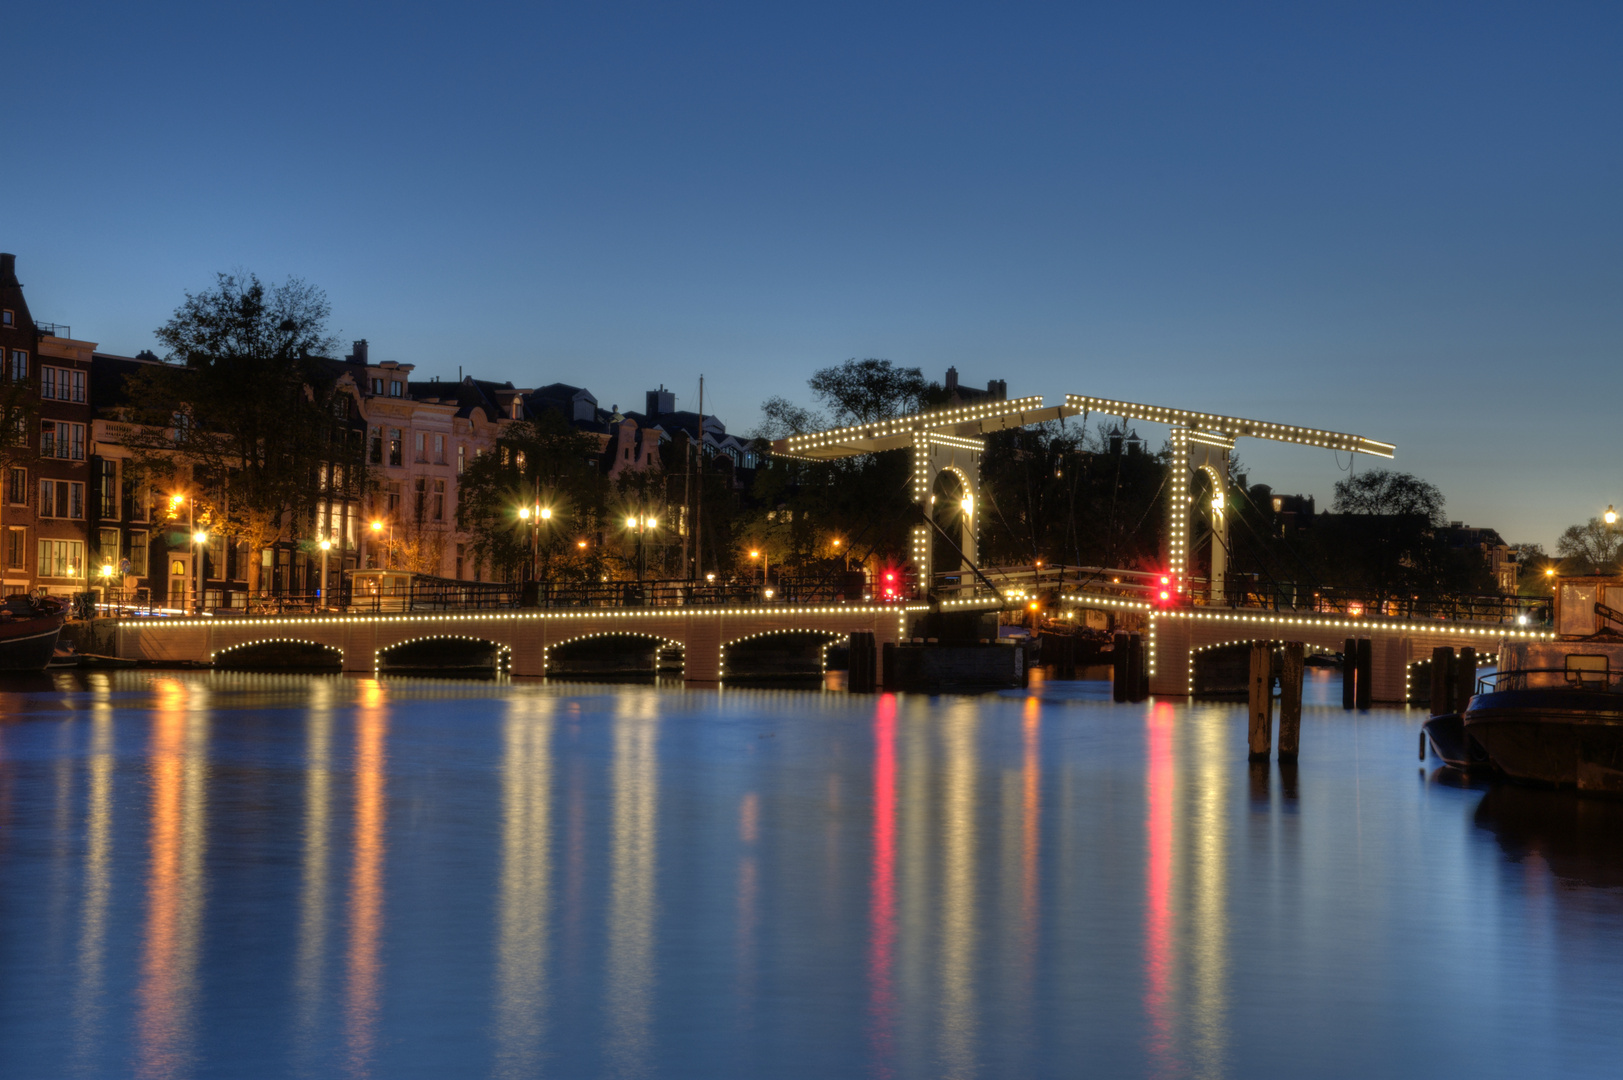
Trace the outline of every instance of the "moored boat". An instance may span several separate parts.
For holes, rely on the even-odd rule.
[[[43,672],[52,659],[66,614],[62,602],[49,598],[34,599],[25,595],[14,595],[6,598],[0,609],[0,673]]]
[[[1507,642],[1500,650],[1498,671],[1486,679],[1463,713],[1465,736],[1481,747],[1495,769],[1516,780],[1623,795],[1623,631],[1623,579],[1563,578],[1557,587],[1556,640],[1544,642]]]

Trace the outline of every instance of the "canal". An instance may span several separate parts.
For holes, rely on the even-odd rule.
[[[1617,1076],[1623,1052],[1623,825],[1619,807],[1540,792],[1463,786],[1416,759],[1417,713],[1331,707],[1340,685],[1312,676],[1298,768],[1248,765],[1241,704],[1112,704],[1107,682],[1068,682],[974,697],[860,696],[827,691],[120,671],[0,688],[0,1077],[1059,1077]]]

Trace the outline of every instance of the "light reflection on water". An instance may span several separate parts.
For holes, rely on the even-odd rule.
[[[1067,1076],[1078,1072],[1176,1077],[1607,1074],[1623,1048],[1623,805],[1462,782],[1413,761],[1417,716],[1394,709],[1353,716],[1328,706],[1334,683],[1317,675],[1298,769],[1247,765],[1243,708],[1221,704],[1112,705],[1105,685],[1052,683],[998,696],[926,698],[773,690],[124,673],[65,678],[0,695],[0,1076]]]

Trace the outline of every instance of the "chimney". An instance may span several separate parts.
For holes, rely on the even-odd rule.
[[[368,341],[364,339],[353,341],[352,353],[349,359],[353,362],[362,365],[366,365],[369,363],[368,354]]]
[[[17,286],[18,284],[15,274],[15,255],[11,253],[0,253],[0,285],[11,286]]]

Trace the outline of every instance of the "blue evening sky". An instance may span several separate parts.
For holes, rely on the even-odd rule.
[[[2,22],[8,134],[0,149],[1,249],[15,252],[34,314],[124,354],[153,346],[151,330],[219,269],[305,277],[329,292],[336,332],[429,374],[585,384],[607,405],[641,408],[642,392],[663,382],[690,408],[703,372],[709,410],[746,432],[774,393],[807,400],[806,375],[845,358],[875,356],[976,383],[1001,376],[1012,394],[1077,392],[1348,430],[1399,444],[1398,465],[1440,485],[1451,517],[1549,545],[1561,528],[1623,501],[1620,358],[1623,341],[1623,5],[1583,4],[647,5],[56,4],[14,4]],[[1329,451],[1241,444],[1253,480],[1328,499],[1341,470]]]

